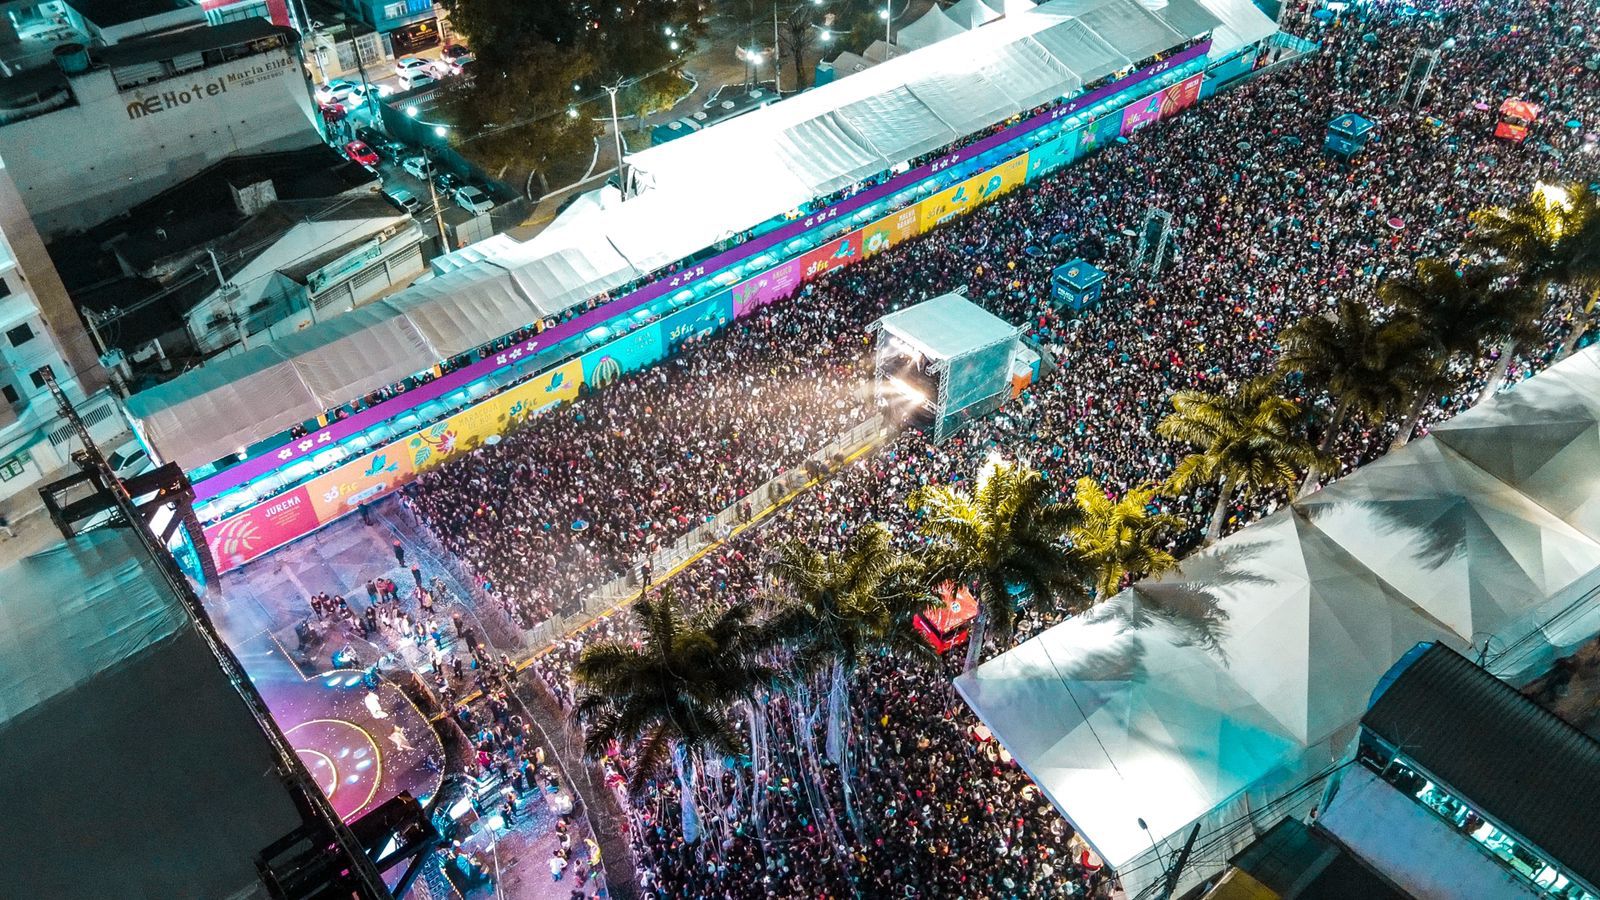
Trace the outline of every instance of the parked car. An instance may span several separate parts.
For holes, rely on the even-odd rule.
[[[412,75],[426,71],[429,63],[426,59],[413,56],[408,56],[397,59],[394,67],[396,75],[403,82]]]
[[[432,171],[432,162],[427,158],[421,155],[409,157],[403,161],[402,168],[405,172],[418,179],[426,179]]]
[[[441,51],[441,58],[448,60],[459,65],[465,60],[473,58],[473,55],[469,49],[463,45],[451,43],[444,46]]]
[[[458,187],[461,186],[461,181],[454,175],[447,171],[440,171],[435,174],[434,180],[435,188],[439,193],[448,195]]]
[[[418,198],[410,191],[400,187],[396,186],[387,188],[383,192],[384,197],[402,211],[415,215],[421,211],[422,205]]]
[[[352,161],[364,166],[375,167],[380,163],[380,157],[361,141],[350,141],[344,147],[344,153]]]
[[[342,104],[351,97],[354,92],[363,86],[356,83],[342,79],[335,79],[318,86],[315,91],[315,97],[318,103],[323,105]]]
[[[350,93],[351,102],[359,105],[376,102],[380,98],[388,96],[394,92],[392,88],[386,85],[356,84]]]
[[[119,480],[125,480],[153,470],[156,465],[136,439],[127,442],[120,446],[105,459]]]
[[[370,126],[361,126],[356,129],[355,137],[382,155],[386,152],[387,137],[375,128]]]
[[[471,213],[478,214],[486,213],[494,208],[494,204],[490,197],[480,189],[471,185],[463,185],[454,192],[454,199],[457,205]]]
[[[399,80],[403,90],[414,90],[429,86],[437,83],[437,79],[426,70],[421,70],[406,76],[401,76]]]

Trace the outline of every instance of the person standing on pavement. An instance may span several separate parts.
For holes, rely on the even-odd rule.
[[[405,565],[405,550],[404,546],[400,540],[397,539],[393,541],[393,552],[398,563],[403,566]]]

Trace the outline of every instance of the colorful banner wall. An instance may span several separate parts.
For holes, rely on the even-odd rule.
[[[1164,119],[1176,115],[1192,106],[1199,100],[1205,76],[1199,73],[1169,87],[1162,92],[1160,106],[1160,117]]]
[[[1026,181],[1029,154],[1025,152],[923,200],[919,205],[920,230],[924,233],[978,205],[989,201]]]
[[[303,486],[308,493],[318,524],[325,524],[369,501],[385,494],[412,479],[415,473],[406,445],[407,441],[402,438],[313,479]]]
[[[1120,134],[1123,115],[1120,111],[1111,111],[1077,131],[1081,138],[1077,154],[1079,158],[1098,150],[1113,142]]]
[[[219,571],[240,565],[317,527],[320,523],[317,519],[305,485],[248,509],[214,526],[203,529],[205,538],[210,547]]]
[[[732,291],[721,293],[672,314],[658,322],[658,330],[665,338],[668,355],[675,354],[684,343],[719,330],[733,321],[734,315]]]
[[[648,366],[664,358],[666,352],[659,324],[652,323],[584,355],[581,359],[583,383],[595,388],[608,386],[624,375]]]
[[[1056,137],[1029,152],[1029,162],[1028,181],[1031,182],[1076,160],[1081,138],[1078,131],[1069,131]]]

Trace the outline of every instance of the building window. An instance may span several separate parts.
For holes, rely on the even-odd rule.
[[[383,18],[386,20],[399,18],[407,14],[407,4],[403,2],[388,3],[383,9]]]
[[[6,334],[11,346],[15,347],[20,346],[33,338],[34,334],[31,328],[26,322],[7,331]]]
[[[8,296],[12,293],[8,280],[0,277],[0,298]]]
[[[7,384],[0,387],[0,394],[3,394],[5,400],[13,405],[17,404],[19,400],[19,396],[14,386]]]
[[[45,379],[42,373],[48,370],[53,377],[53,369],[48,366],[44,366],[41,370],[37,370],[30,374],[33,385],[37,388],[43,388],[47,385]]]
[[[9,458],[0,464],[0,481],[8,481],[23,474],[24,468],[28,460],[26,456],[20,455]]]

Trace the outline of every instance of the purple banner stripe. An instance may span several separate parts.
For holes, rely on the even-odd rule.
[[[819,225],[847,215],[898,192],[958,162],[975,157],[1147,79],[1205,54],[1212,44],[1209,40],[1008,128],[843,201],[818,214],[799,219],[684,270],[646,285],[630,294],[538,334],[520,346],[485,359],[328,426],[270,452],[250,459],[195,484],[197,500],[205,501],[239,485],[333,445],[346,438],[452,392],[536,352],[601,325],[666,295],[692,286],[726,268],[794,238]]]

